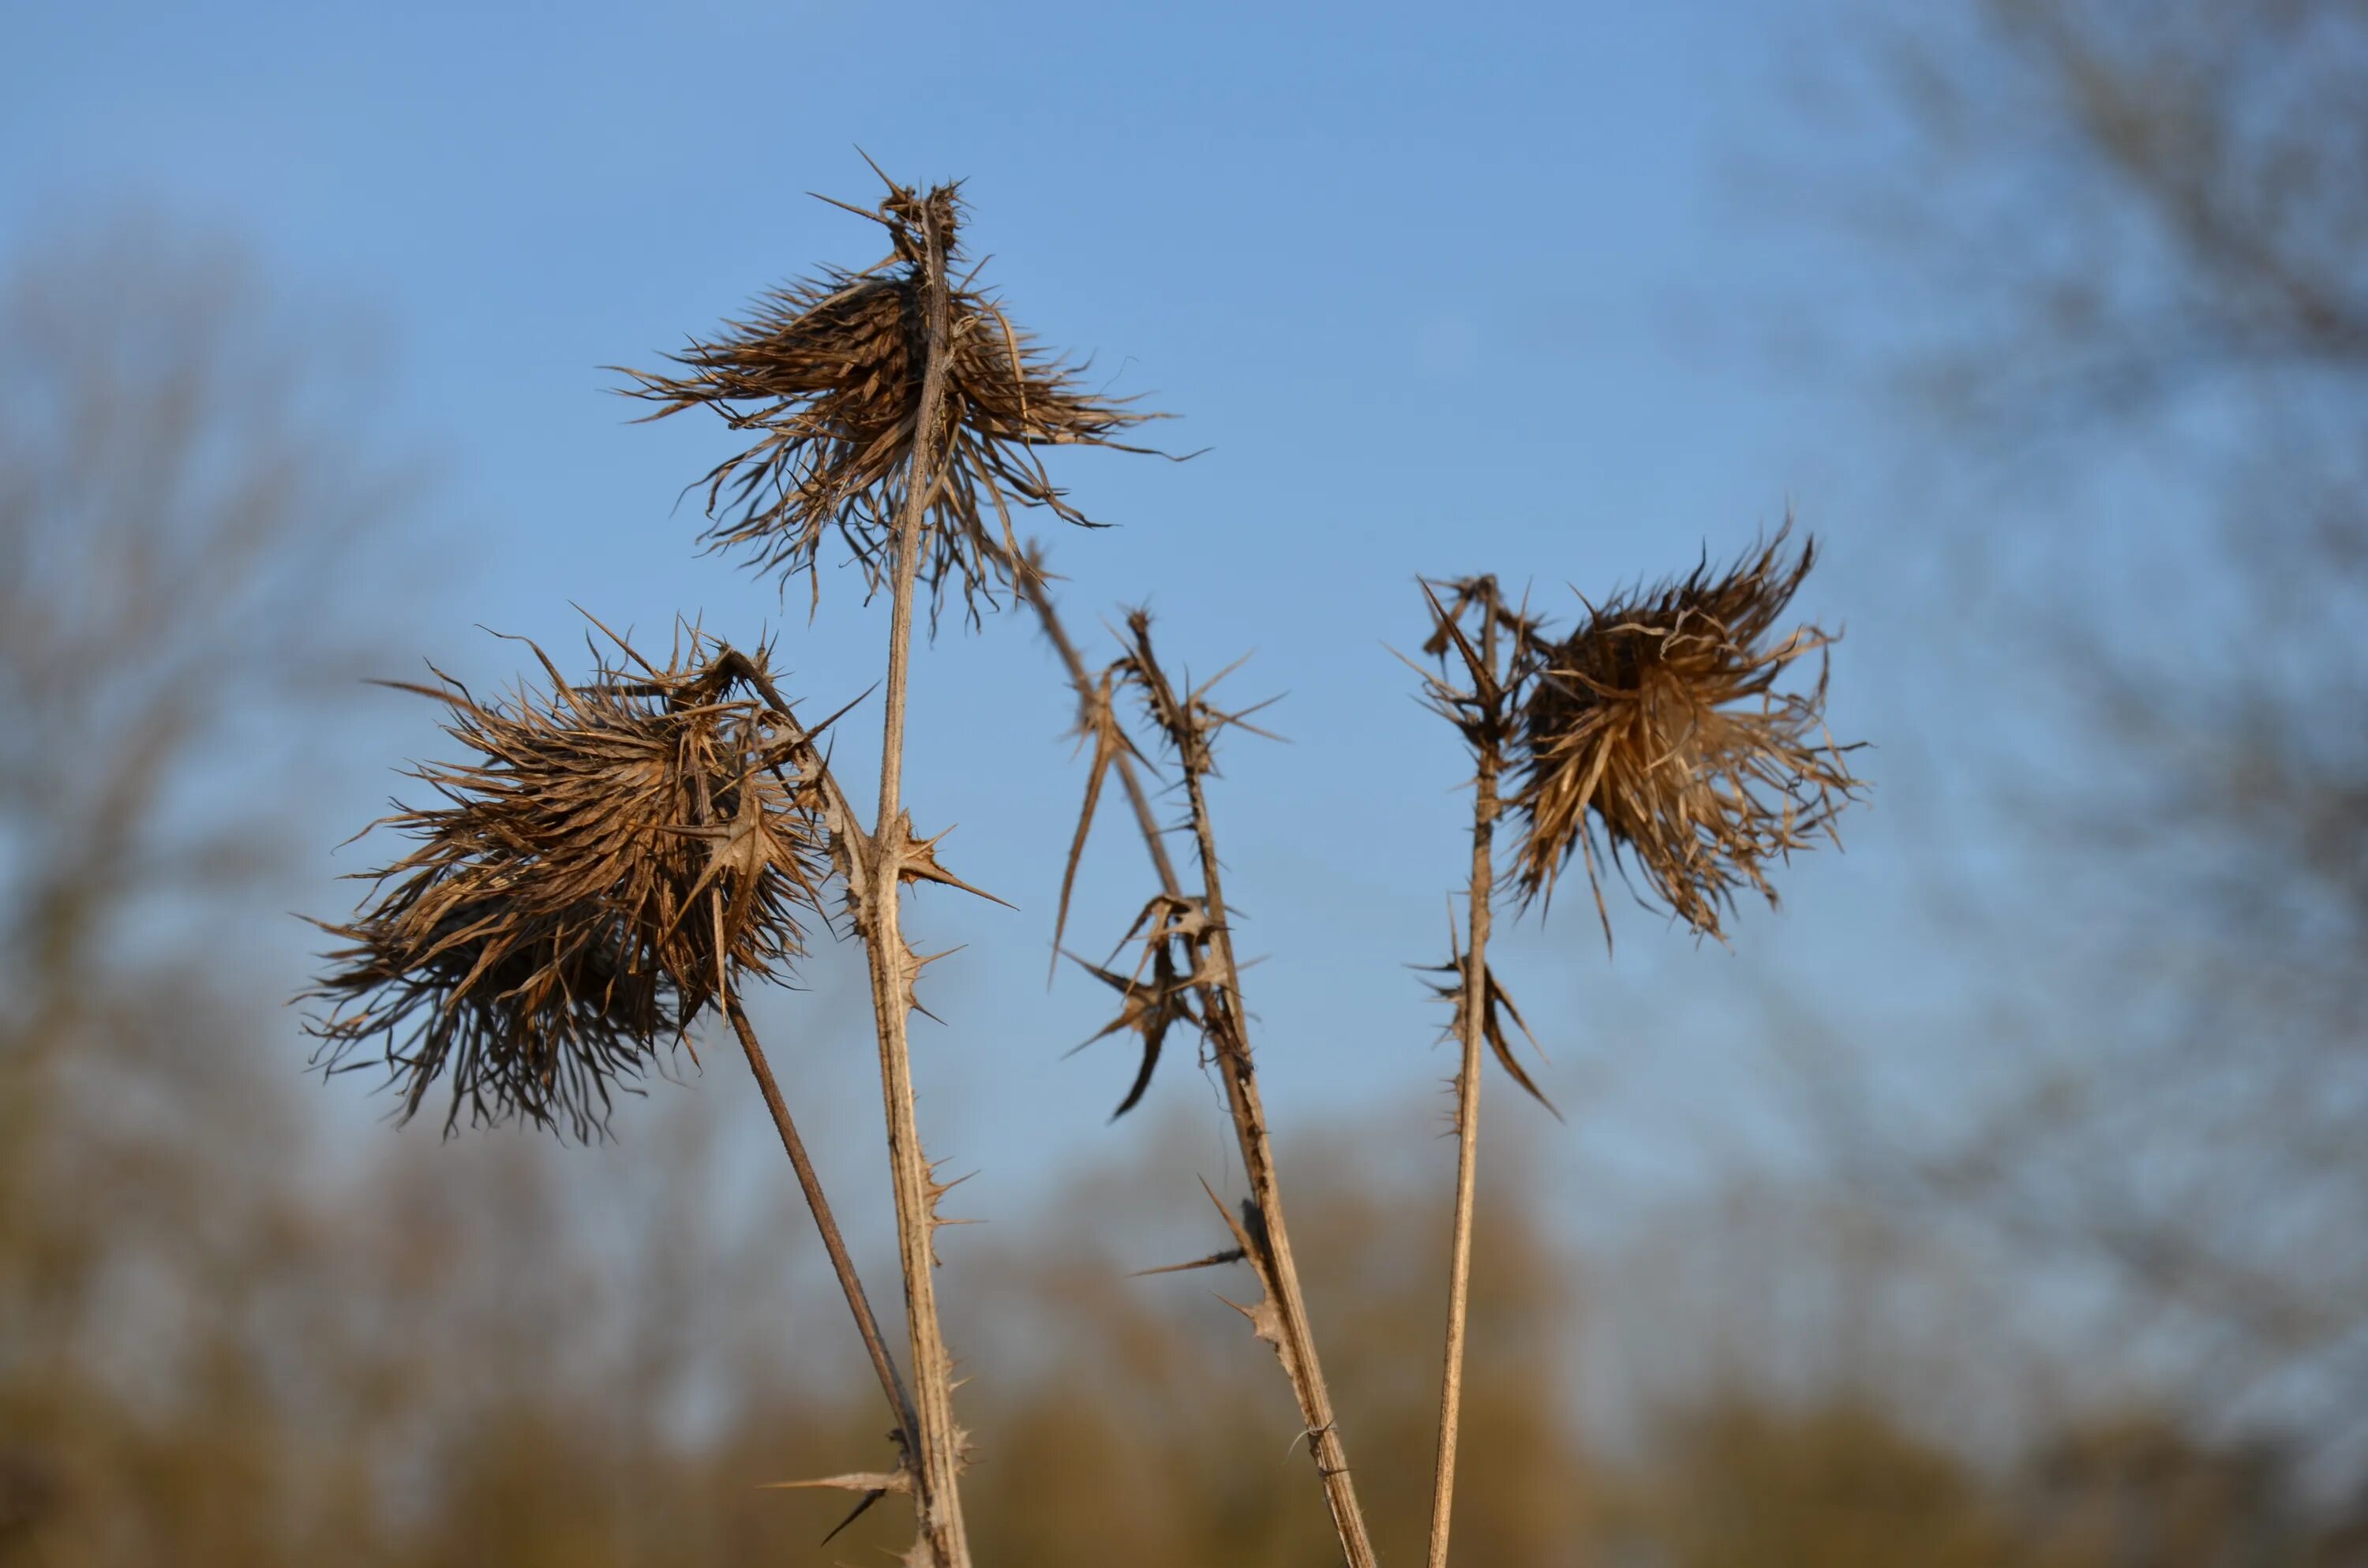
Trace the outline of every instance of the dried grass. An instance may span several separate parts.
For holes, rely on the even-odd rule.
[[[877,209],[848,208],[887,228],[892,254],[860,272],[833,268],[768,292],[748,315],[672,358],[680,373],[633,371],[630,393],[662,404],[655,419],[700,405],[715,410],[734,430],[757,432],[756,440],[707,474],[710,547],[739,552],[759,573],[813,577],[825,534],[837,531],[876,590],[883,582],[921,429],[930,288],[924,229],[935,231],[949,260],[958,258],[959,187],[942,186],[922,194],[893,183]],[[1080,368],[1046,354],[1011,323],[998,301],[963,283],[948,288],[942,395],[930,430],[951,432],[945,451],[935,455],[920,577],[939,604],[949,585],[958,585],[971,607],[1011,580],[1019,559],[1012,506],[1042,507],[1072,524],[1094,526],[1051,481],[1035,450],[1045,446],[1121,446],[1117,435],[1156,415],[1083,390]]]
[[[471,760],[415,769],[443,802],[382,819],[417,842],[408,853],[367,878],[375,890],[353,920],[324,927],[347,942],[307,997],[328,1006],[307,1020],[333,1070],[373,1051],[403,1087],[403,1117],[415,1115],[436,1080],[449,1076],[454,1099],[446,1125],[520,1119],[588,1136],[605,1128],[612,1083],[643,1074],[739,973],[770,975],[803,951],[801,915],[813,907],[824,854],[812,781],[799,777],[792,755],[806,740],[759,701],[735,693],[741,669],[763,667],[690,630],[661,669],[620,642],[586,684],[569,684],[538,648],[551,689],[481,704],[454,678],[411,688],[448,704],[447,731]]]
[[[1525,902],[1548,897],[1574,852],[1583,858],[1609,942],[1611,930],[1600,883],[1603,863],[1640,875],[1650,897],[1700,933],[1723,939],[1722,918],[1745,887],[1777,903],[1769,868],[1833,832],[1832,821],[1860,788],[1824,724],[1827,634],[1812,624],[1772,634],[1816,558],[1813,540],[1786,559],[1790,523],[1725,570],[1714,571],[1706,560],[1684,578],[1613,597],[1564,640],[1534,642],[1535,676],[1525,711],[1519,783],[1508,802],[1520,820],[1515,881]],[[1817,679],[1806,688],[1778,692],[1777,684],[1793,664],[1817,654]]]

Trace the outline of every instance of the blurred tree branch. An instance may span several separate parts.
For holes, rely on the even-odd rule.
[[[1920,324],[1901,362],[1930,394],[1931,435],[2029,475],[2044,458],[2072,486],[2121,466],[2176,478],[2201,529],[2069,500],[2033,542],[2033,583],[1978,654],[1987,678],[2018,683],[2049,716],[2033,756],[1982,755],[2003,779],[2001,818],[2044,895],[2001,918],[2028,931],[2056,919],[2070,989],[2017,999],[1987,1055],[2019,1040],[2032,1048],[2029,1075],[1952,1149],[1922,1145],[1866,1104],[1840,1117],[1897,1194],[1988,1218],[2032,1249],[2118,1274],[2135,1313],[2164,1312],[2191,1347],[2192,1396],[2302,1423],[2332,1447],[2368,1433],[2368,642],[2357,631],[2368,604],[2368,7],[2351,0],[1964,0],[1942,12],[1884,17],[1883,52],[1911,142],[1894,255],[1909,265]],[[2010,525],[1985,517],[1984,546]]]
[[[358,665],[351,574],[405,492],[397,470],[369,445],[373,386],[353,344],[275,310],[266,285],[233,254],[129,221],[56,242],[0,281],[0,703],[12,721],[0,728],[0,1040],[10,1051],[42,1047],[91,991],[141,900],[249,881],[273,858],[283,799],[258,809],[260,795],[298,786],[246,722],[259,706],[284,714],[340,687]],[[240,786],[207,793],[209,767]]]
[[[125,222],[53,237],[0,271],[0,1426],[22,1529],[85,1496],[102,1431],[160,1399],[220,1395],[226,1433],[237,1417],[222,1366],[184,1331],[213,1312],[236,1321],[290,1242],[281,1159],[294,1147],[257,1047],[268,1037],[241,994],[258,960],[254,926],[311,778],[301,765],[306,741],[336,720],[318,699],[352,674],[359,631],[350,585],[404,495],[396,468],[372,446],[372,382],[349,345],[285,308],[236,254],[151,224]]]

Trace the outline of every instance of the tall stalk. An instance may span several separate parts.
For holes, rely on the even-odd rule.
[[[1493,837],[1499,809],[1498,781],[1503,761],[1501,745],[1477,744],[1471,864],[1467,889],[1468,931],[1461,972],[1456,1021],[1460,1048],[1456,1108],[1458,1163],[1452,1228],[1446,1332],[1428,1559],[1429,1568],[1444,1568],[1448,1556],[1458,1449],[1478,1149],[1482,1053],[1486,1040],[1489,980],[1486,959],[1494,881]],[[1474,682],[1486,690],[1497,667],[1497,615],[1492,584],[1482,598],[1481,666]]]
[[[912,1457],[921,1537],[935,1556],[934,1568],[968,1568],[970,1559],[958,1483],[964,1444],[951,1411],[951,1365],[939,1324],[933,1278],[936,1186],[918,1133],[907,1028],[913,983],[920,967],[900,932],[899,890],[914,848],[901,799],[914,605],[924,528],[937,483],[947,366],[948,307],[945,244],[934,208],[919,217],[925,245],[925,362],[916,422],[894,542],[892,613],[883,714],[880,800],[860,907],[877,1033],[912,1367],[917,1450]]]
[[[915,1494],[922,1540],[911,1560],[932,1568],[967,1568],[969,1555],[957,1484],[965,1446],[951,1408],[951,1369],[939,1321],[933,1281],[936,1185],[917,1131],[907,1026],[921,960],[904,941],[899,907],[902,882],[920,878],[968,888],[936,863],[929,843],[915,839],[901,795],[916,591],[958,588],[974,616],[980,597],[992,601],[1013,563],[1012,507],[1040,507],[1072,524],[1087,524],[1038,460],[1043,447],[1096,446],[1142,452],[1118,437],[1156,415],[1086,389],[1078,368],[1038,349],[971,276],[949,284],[962,217],[958,184],[907,188],[882,174],[887,192],[874,207],[833,202],[887,229],[892,253],[859,271],[833,267],[768,291],[744,318],[689,345],[664,371],[627,370],[631,393],[658,405],[651,419],[704,407],[754,439],[708,472],[706,544],[740,553],[761,574],[817,576],[825,543],[843,540],[872,591],[886,587],[891,604],[878,812],[867,832],[825,777],[833,871],[843,880],[856,932],[866,944],[911,1348],[912,1446],[892,1489]],[[879,1477],[841,1476],[830,1484],[874,1483]]]
[[[1309,1446],[1320,1473],[1349,1568],[1372,1568],[1376,1562],[1312,1331],[1289,1238],[1281,1190],[1247,1038],[1239,1015],[1240,983],[1200,767],[1188,763],[1185,771],[1190,811],[1203,873],[1205,904],[1223,984],[1203,989],[1203,1000],[1247,1178],[1263,1226],[1263,1247],[1270,1301],[1277,1311],[1281,1356],[1300,1404]]]
[[[905,1456],[914,1452],[917,1425],[913,1402],[895,1366],[828,1199],[726,964],[719,968],[714,1003],[734,1032],[781,1142],[897,1426],[896,1439]],[[735,682],[754,692],[787,731],[792,758],[813,790],[823,825],[843,834],[851,831],[851,813],[811,730],[802,722],[776,687],[762,663],[727,646],[718,650],[712,667],[719,683]],[[723,889],[712,886],[706,898],[719,954],[729,949]],[[714,824],[715,805],[707,778],[693,780],[694,821],[702,826]]]
[[[1117,768],[1162,885],[1165,907],[1186,917],[1195,958],[1180,967],[1225,1085],[1229,1113],[1258,1217],[1255,1232],[1225,1217],[1267,1295],[1257,1308],[1242,1308],[1258,1335],[1272,1344],[1300,1407],[1305,1437],[1322,1480],[1345,1562],[1352,1568],[1371,1568],[1377,1562],[1317,1351],[1295,1262],[1240,998],[1240,982],[1204,786],[1215,731],[1238,721],[1201,700],[1206,688],[1179,696],[1156,661],[1150,643],[1148,617],[1139,610],[1129,618],[1130,653],[1121,665],[1180,759],[1204,885],[1198,901],[1187,896],[1128,750],[1111,733],[1098,738],[1097,765]],[[1037,613],[1095,723],[1116,723],[1053,605],[1039,562],[1031,556],[1015,579]],[[1071,874],[1091,820],[1091,790],[1072,858]],[[1181,931],[1150,937],[1155,942],[1174,939]]]

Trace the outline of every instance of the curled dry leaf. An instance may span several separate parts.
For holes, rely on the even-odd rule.
[[[662,669],[617,641],[618,660],[598,656],[591,680],[571,685],[537,648],[551,687],[483,704],[449,676],[417,690],[448,705],[446,730],[470,758],[414,770],[442,800],[383,820],[416,842],[389,867],[364,875],[374,891],[350,922],[323,926],[345,942],[305,998],[322,1006],[306,1020],[332,1070],[375,1056],[402,1087],[404,1117],[416,1113],[435,1081],[449,1077],[453,1098],[448,1123],[521,1119],[588,1136],[605,1125],[612,1082],[637,1077],[740,973],[768,974],[803,951],[800,914],[814,907],[824,861],[818,781],[797,760],[812,757],[811,735],[741,689],[764,665],[689,630]]]
[[[1204,1027],[1190,1003],[1201,982],[1195,973],[1180,972],[1173,946],[1162,940],[1152,947],[1149,956],[1150,974],[1123,975],[1069,955],[1087,971],[1121,994],[1121,1012],[1097,1033],[1072,1050],[1071,1054],[1124,1030],[1140,1036],[1142,1054],[1136,1075],[1110,1118],[1113,1121],[1133,1108],[1144,1095],[1158,1063],[1169,1031],[1179,1022],[1197,1030]]]
[[[1486,998],[1480,1022],[1482,1033],[1493,1054],[1514,1082],[1559,1120],[1564,1119],[1558,1108],[1528,1074],[1513,1051],[1506,1026],[1508,1018],[1542,1057],[1544,1052],[1490,965],[1485,968]],[[1463,951],[1455,950],[1447,963],[1425,967],[1427,971],[1452,977],[1446,981],[1427,983],[1437,996],[1451,1003],[1455,1012],[1443,1036],[1450,1040],[1462,1039],[1470,1003],[1463,978],[1467,966]]]
[[[1213,739],[1228,726],[1276,739],[1245,720],[1266,702],[1232,713],[1209,701],[1209,693],[1243,662],[1237,661],[1197,687],[1178,688],[1151,651],[1149,614],[1138,608],[1127,617],[1126,653],[1092,681],[1079,680],[1078,747],[1092,746],[1085,797],[1064,869],[1054,935],[1056,970],[1075,879],[1107,777],[1114,767],[1148,763],[1126,731],[1116,698],[1121,688],[1131,689],[1141,701],[1144,716],[1190,777],[1214,772]],[[1125,1030],[1140,1037],[1143,1052],[1136,1076],[1110,1119],[1114,1120],[1137,1106],[1148,1087],[1172,1027],[1184,1022],[1207,1039],[1217,1025],[1206,1006],[1196,1010],[1191,1003],[1201,993],[1222,994],[1229,983],[1215,947],[1217,929],[1203,899],[1166,890],[1151,898],[1118,946],[1139,942],[1144,951],[1132,975],[1121,975],[1077,959],[1079,965],[1121,994],[1121,1014],[1076,1050]]]

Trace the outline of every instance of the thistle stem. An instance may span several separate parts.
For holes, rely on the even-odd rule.
[[[1191,819],[1203,870],[1203,906],[1210,921],[1222,980],[1196,987],[1224,1081],[1245,1172],[1261,1219],[1281,1340],[1281,1359],[1296,1397],[1349,1568],[1374,1568],[1374,1555],[1317,1354],[1293,1258],[1265,1116],[1239,1006],[1239,972],[1227,926],[1222,882],[1200,765],[1190,745],[1181,745]],[[1022,594],[1037,612],[1081,699],[1091,700],[1094,683],[1031,559],[1015,576]],[[1112,759],[1166,893],[1182,898],[1182,884],[1144,786],[1129,755],[1121,749]],[[1141,647],[1149,665],[1147,636]]]
[[[1476,1182],[1482,1061],[1491,1004],[1486,950],[1490,934],[1494,873],[1493,835],[1499,810],[1500,743],[1493,723],[1474,744],[1475,769],[1472,856],[1467,892],[1469,922],[1456,1016],[1461,1051],[1457,1087],[1458,1167],[1452,1222],[1447,1320],[1428,1560],[1429,1568],[1444,1568],[1448,1559],[1458,1449]],[[1486,579],[1478,598],[1482,623],[1478,668],[1474,671],[1474,700],[1489,704],[1492,721],[1503,698],[1497,682],[1497,603],[1494,579]]]
[[[907,1027],[911,988],[917,966],[901,934],[898,890],[909,839],[902,813],[901,783],[915,597],[927,517],[936,485],[946,377],[949,304],[944,243],[936,211],[925,209],[922,224],[927,248],[926,357],[916,426],[895,539],[890,649],[885,686],[880,799],[862,913],[877,1031],[915,1393],[917,1451],[913,1457],[920,1532],[932,1568],[969,1568],[970,1560],[958,1483],[963,1441],[951,1415],[951,1360],[943,1342],[934,1288],[935,1188],[917,1128]]]
[[[1289,1239],[1279,1180],[1247,1036],[1239,1012],[1240,987],[1201,769],[1188,760],[1185,772],[1190,812],[1203,870],[1205,906],[1222,973],[1222,984],[1202,989],[1247,1177],[1262,1221],[1285,1354],[1283,1361],[1300,1404],[1311,1451],[1318,1469],[1349,1568],[1374,1568],[1376,1562],[1317,1353]]]
[[[1477,779],[1469,890],[1469,928],[1458,1017],[1461,1058],[1457,1085],[1458,1166],[1453,1217],[1446,1335],[1428,1568],[1443,1568],[1447,1561],[1457,1459],[1476,1180],[1482,1055],[1487,1006],[1486,946],[1490,932],[1490,903],[1493,888],[1493,828],[1498,811],[1497,757],[1484,750]]]
[[[918,1426],[912,1400],[894,1364],[823,1187],[772,1073],[760,1042],[737,997],[726,995],[723,1007],[740,1041],[790,1160],[882,1389],[900,1427],[900,1440],[907,1456],[916,1451],[914,1434]]]

